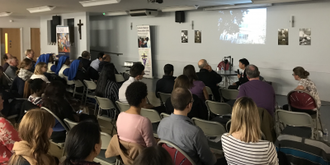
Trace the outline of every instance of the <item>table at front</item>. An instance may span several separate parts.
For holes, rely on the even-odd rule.
[[[234,71],[223,71],[225,72],[218,71],[217,73],[223,77],[224,77],[225,80],[224,81],[225,87],[228,87],[229,86],[228,83],[229,80],[227,79],[231,76],[237,76],[237,73]]]

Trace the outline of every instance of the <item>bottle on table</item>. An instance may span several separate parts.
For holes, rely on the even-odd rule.
[[[221,73],[224,73],[224,68],[225,67],[221,66]]]
[[[326,127],[323,132],[323,139],[324,141],[328,141],[328,131]]]

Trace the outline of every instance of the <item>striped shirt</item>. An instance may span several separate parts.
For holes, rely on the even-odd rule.
[[[119,99],[118,96],[119,87],[117,83],[109,80],[107,82],[106,88],[105,86],[104,97],[105,97],[109,99],[114,103]]]
[[[247,143],[239,140],[235,138],[227,133],[227,134],[222,135],[221,140],[224,153],[228,165],[243,165],[241,164],[247,165],[251,164],[258,165],[279,165],[276,151],[274,146],[273,143],[269,142],[270,141],[260,140],[259,142],[253,143]]]

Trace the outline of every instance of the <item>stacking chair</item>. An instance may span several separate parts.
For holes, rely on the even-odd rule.
[[[121,101],[116,101],[116,104],[120,111],[123,112],[124,112],[130,108],[129,104],[120,102]]]
[[[287,97],[289,106],[289,110],[292,111],[299,112],[303,112],[307,113],[312,116],[313,119],[315,119],[315,126],[317,130],[319,130],[323,131],[322,124],[319,111],[320,111],[317,106],[317,104],[315,98],[308,93],[304,91],[299,90],[295,90],[288,93]],[[320,125],[320,129],[319,127]]]
[[[161,139],[158,143],[158,145],[162,146],[170,155],[173,160],[174,164],[175,165],[196,165],[196,163],[182,150],[179,147],[172,143],[168,141],[162,140]]]
[[[41,109],[46,111],[52,115],[62,126],[68,133],[69,129],[56,115],[51,111],[47,108],[45,107],[41,107]],[[62,148],[62,156],[64,156],[64,142],[62,143],[57,143],[53,142],[50,138],[50,142],[55,145],[58,146],[61,150]]]
[[[97,103],[99,106],[99,107],[98,111],[94,111],[98,113],[96,114],[98,119],[101,119],[106,121],[110,121],[113,126],[112,131],[111,129],[111,133],[112,135],[114,128],[115,130],[115,125],[117,113],[116,107],[115,106],[111,100],[107,98],[104,98],[95,96],[95,99]],[[114,119],[108,118],[110,117],[105,117],[101,115],[102,110],[110,110],[114,111]]]
[[[157,137],[158,137],[157,132],[158,126],[161,120],[161,118],[157,111],[151,109],[147,109],[143,108],[141,110],[141,116],[143,116],[147,118],[151,121],[153,128],[154,136]]]
[[[223,103],[224,100],[222,99],[231,100],[236,100],[236,99],[238,95],[239,91],[235,89],[229,89],[223,88],[218,90],[220,91],[222,98],[221,98]]]
[[[215,100],[214,97],[213,93],[210,87],[206,86],[205,86],[208,96],[211,96],[211,99],[209,100]]]
[[[98,156],[94,158],[94,161],[97,162],[101,163],[103,165],[115,165],[116,163],[116,157],[107,158],[105,157],[105,153],[109,144],[111,140],[111,136],[109,134],[102,132],[101,133],[101,139],[102,143],[101,150]]]
[[[70,120],[66,118],[65,117],[64,122],[70,131],[74,126],[76,126],[78,123]]]
[[[223,125],[218,122],[213,121],[209,121],[200,119],[194,117],[192,120],[196,126],[200,127],[204,133],[206,137],[211,138],[221,138],[221,137],[225,132],[226,134],[226,130]],[[209,140],[208,141],[210,148],[214,149],[218,152],[216,153],[222,153],[222,143],[220,142],[213,142]]]
[[[171,97],[171,93],[167,93],[157,92],[157,96],[158,95],[160,100],[163,106],[164,105],[165,107],[165,101],[166,103],[167,99]]]
[[[120,83],[125,81],[125,80],[122,74],[115,74],[115,78],[117,83]]]
[[[161,113],[160,115],[161,119],[166,118],[164,117],[169,117],[171,115],[166,113]]]
[[[228,104],[227,103],[223,103],[214,101],[206,100],[205,103],[208,109],[208,116],[209,120],[210,118],[211,113],[219,116],[226,115],[230,116],[232,111],[232,107]]]
[[[96,94],[92,92],[95,91],[97,86],[96,83],[95,83],[92,81],[88,80],[84,80],[84,82],[87,88],[86,90],[85,97],[85,105],[88,101],[87,98],[91,98],[94,99],[95,95]]]
[[[285,126],[298,127],[306,127],[310,129],[310,138],[313,138],[314,136],[314,132],[313,121],[310,115],[307,114],[302,112],[295,112],[283,110],[278,109],[275,113],[276,115],[276,117],[279,123],[283,123]],[[284,127],[284,130],[280,130],[283,132],[285,129]],[[299,133],[300,134],[302,131],[299,132]],[[289,134],[291,134],[290,132]],[[292,135],[294,135],[293,133]]]
[[[79,80],[74,80],[74,86],[73,97],[75,97],[75,95],[80,95],[81,97],[81,101],[83,101],[83,97],[85,92],[85,87],[83,83]],[[83,91],[80,93],[81,92],[77,92],[77,88],[83,88]]]

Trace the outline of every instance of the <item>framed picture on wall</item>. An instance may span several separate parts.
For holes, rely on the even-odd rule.
[[[278,29],[278,45],[289,45],[289,29]]]
[[[311,28],[302,28],[300,29],[299,30],[299,45],[311,45]]]
[[[199,30],[195,30],[195,43],[201,43],[202,41],[202,32]]]
[[[181,33],[181,43],[188,43],[188,30],[182,30]]]

